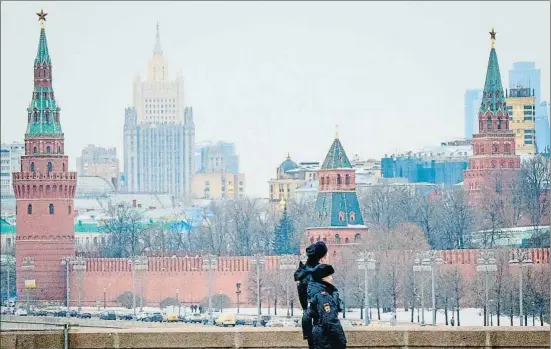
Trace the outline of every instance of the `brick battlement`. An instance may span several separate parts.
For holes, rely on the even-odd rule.
[[[148,257],[148,272],[198,272],[202,271],[203,256],[185,257],[175,256],[177,257]],[[130,260],[125,258],[86,258],[86,268],[87,272],[132,272],[132,264]],[[217,268],[213,271],[220,272],[248,272],[254,270],[255,266],[250,261],[250,257],[244,256],[224,256],[218,258]],[[476,265],[477,258],[482,250],[444,250],[440,252],[445,264],[456,265]],[[549,259],[550,249],[546,248],[538,248],[534,249],[510,249],[509,251],[513,252],[526,250],[535,264],[549,264]],[[279,270],[279,256],[266,256],[266,262],[263,266],[263,270]],[[404,260],[414,256],[414,253],[400,252],[399,255],[404,256]],[[296,259],[297,266],[299,262],[299,257],[297,254]]]
[[[60,172],[30,172],[27,171],[23,172],[13,172],[13,181],[20,180],[77,180],[77,172],[58,171]]]

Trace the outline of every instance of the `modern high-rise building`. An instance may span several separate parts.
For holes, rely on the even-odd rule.
[[[24,144],[15,142],[10,144],[2,144],[0,150],[1,157],[0,164],[0,197],[13,197],[14,194],[12,186],[12,172],[20,172],[21,162],[21,156],[24,155]]]
[[[232,173],[239,173],[239,158],[236,152],[236,148],[234,143],[224,142],[220,141],[215,144],[205,145],[201,148],[201,157],[200,155],[201,163],[200,172],[210,173],[214,172],[225,171]]]
[[[104,178],[117,189],[120,175],[119,170],[119,160],[116,153],[116,148],[109,148],[97,147],[94,145],[89,145],[82,149],[81,156],[76,158],[77,164],[77,172],[79,176],[98,176]]]
[[[529,88],[517,87],[506,91],[506,100],[508,115],[509,113],[510,129],[515,135],[515,152],[519,155],[532,155],[536,154],[536,141],[537,136],[535,125],[535,101],[534,90]]]
[[[25,135],[25,154],[21,157],[21,170],[13,174],[13,187],[16,199],[16,242],[15,246],[17,295],[19,299],[29,298],[44,301],[60,301],[68,297],[65,282],[65,267],[62,262],[68,263],[70,258],[75,256],[74,211],[74,200],[77,181],[77,174],[68,170],[68,156],[64,154],[64,134],[61,127],[60,114],[61,110],[57,104],[52,84],[53,74],[44,25],[45,15],[42,10],[38,15],[41,25],[38,49],[34,64],[34,85],[31,101],[27,109],[28,123]]]
[[[550,145],[550,128],[548,102],[541,99],[541,70],[536,68],[535,62],[515,62],[512,69],[509,72],[509,89],[513,89],[519,87],[529,88],[532,89],[535,99],[535,128],[537,136],[535,138],[535,143],[537,146],[537,150],[539,153],[546,152]]]
[[[510,129],[510,124],[505,97],[505,92],[503,88],[495,46],[495,31],[490,32],[492,42],[483,94],[483,99],[480,105],[478,114],[479,132],[473,135],[472,145],[473,155],[469,158],[468,167],[463,173],[464,181],[464,188],[469,194],[470,199],[474,202],[483,198],[485,194],[484,190],[488,189],[497,192],[506,191],[510,186],[511,182],[520,166],[520,157],[515,154],[515,136]]]
[[[124,141],[124,167],[125,189],[130,192],[168,193],[179,199],[189,198],[191,189],[191,179],[194,172],[195,144],[195,130],[192,108],[185,105],[184,100],[184,88],[182,76],[178,74],[174,80],[169,80],[168,64],[161,48],[159,28],[157,23],[156,38],[152,57],[148,63],[148,78],[144,81],[137,75],[133,85],[133,106],[125,110]]]
[[[536,105],[538,105],[541,100],[541,70],[536,68],[535,62],[513,62],[513,69],[509,70],[509,89],[513,89],[519,87],[529,88],[534,90],[534,96],[536,100]]]
[[[482,89],[469,89],[465,91],[464,100],[464,135],[465,139],[470,139],[472,135],[478,132],[478,108],[480,104],[482,97]]]

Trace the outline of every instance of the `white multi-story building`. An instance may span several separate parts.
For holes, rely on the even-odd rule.
[[[128,192],[143,193],[168,193],[177,198],[188,198],[191,190],[191,178],[194,171],[195,143],[195,129],[192,108],[185,105],[184,100],[183,77],[179,73],[174,80],[169,80],[168,64],[161,48],[159,28],[157,23],[156,39],[152,57],[148,63],[148,73],[147,80],[143,81],[140,76],[136,77],[133,84],[133,106],[125,110],[124,143],[124,163],[125,187]]]
[[[13,197],[12,178],[12,173],[19,171],[21,162],[21,157],[24,153],[24,144],[15,142],[11,144],[2,144],[0,151],[0,197]]]

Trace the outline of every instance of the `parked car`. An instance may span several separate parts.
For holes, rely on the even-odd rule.
[[[230,313],[222,313],[214,322],[215,325],[220,326],[226,327],[229,326],[235,327],[236,325],[236,317],[234,314]]]
[[[88,319],[92,318],[92,314],[88,312],[83,312],[78,315],[79,318]]]
[[[296,320],[288,318],[274,318],[267,322],[265,326],[268,327],[300,327],[300,326]]]
[[[169,322],[178,322],[179,320],[178,315],[176,314],[168,314],[166,317],[166,321]]]
[[[133,315],[129,314],[120,314],[118,318],[121,320],[131,320],[133,319]]]
[[[202,314],[197,313],[193,313],[189,318],[188,322],[191,323],[203,323],[204,318],[203,318]]]
[[[141,321],[152,322],[163,322],[163,317],[161,313],[154,313],[150,314],[147,314],[145,318]]]
[[[102,313],[101,312],[100,319],[103,320],[116,320],[116,313],[112,311],[107,311]]]
[[[27,316],[28,314],[26,310],[24,309],[18,309],[15,311],[15,315],[20,316]]]
[[[32,315],[37,316],[47,316],[48,314],[49,313],[45,310],[41,309],[40,310],[36,310],[32,312]]]

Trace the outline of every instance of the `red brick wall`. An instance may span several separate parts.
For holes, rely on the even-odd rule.
[[[201,270],[202,266],[202,257],[149,257],[149,272],[136,272],[137,276],[143,273],[143,292],[146,303],[151,305],[156,304],[166,298],[175,296],[178,288],[180,300],[187,303],[198,303],[208,295],[208,281],[207,272]],[[84,272],[82,298],[83,304],[95,305],[97,301],[103,302],[103,290],[105,289],[107,304],[115,305],[117,297],[123,293],[132,290],[132,277],[131,266],[126,259],[111,259],[89,258],[87,262],[87,271]],[[248,299],[250,273],[254,267],[250,262],[248,257],[221,257],[212,277],[212,294],[221,293],[228,295],[235,304],[237,301],[235,291],[237,282],[242,282],[240,301],[241,305],[247,303]],[[459,265],[461,273],[467,278],[472,277],[476,274],[476,261],[479,250],[455,250],[441,252],[445,263],[441,268],[447,268]],[[530,249],[530,255],[535,264],[549,264],[549,249]],[[269,256],[264,267],[265,271],[278,270],[278,256]],[[76,272],[72,272],[72,290],[78,290]],[[77,292],[73,291],[71,298],[74,303],[78,297]],[[281,275],[287,272],[290,279],[294,270],[284,270]],[[139,292],[139,281],[136,281],[136,291]],[[293,283],[290,287],[291,292],[295,292]]]

